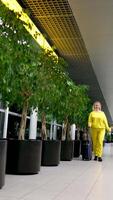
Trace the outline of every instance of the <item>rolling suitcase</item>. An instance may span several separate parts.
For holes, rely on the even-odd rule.
[[[90,135],[86,130],[83,134],[82,146],[81,147],[82,160],[91,160],[92,158],[92,144],[91,140]]]
[[[92,146],[90,141],[88,139],[87,141],[83,141],[82,144],[82,160],[91,160],[92,158]]]

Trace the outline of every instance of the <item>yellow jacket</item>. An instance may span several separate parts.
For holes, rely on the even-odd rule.
[[[111,130],[111,129],[108,125],[107,119],[103,111],[95,112],[97,111],[92,111],[89,115],[88,122],[88,126],[92,128],[103,128],[107,130],[109,133]]]

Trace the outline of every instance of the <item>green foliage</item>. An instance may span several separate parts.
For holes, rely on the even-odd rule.
[[[76,123],[76,125],[77,125],[81,127],[86,127],[87,125],[88,112],[88,108],[90,104],[90,100],[87,93],[88,89],[88,87],[84,85],[75,85],[75,83],[71,80],[69,78],[65,80],[65,81],[62,85],[61,92],[58,99],[57,100],[56,105],[54,109],[54,113],[53,114],[56,119],[61,123],[62,122],[67,118],[71,124]]]
[[[109,143],[109,141],[110,143],[112,138],[110,137],[112,136],[106,133],[105,136],[105,141]]]
[[[53,55],[51,51],[47,51],[40,49],[34,40],[25,29],[24,24],[18,17],[20,14],[14,12],[9,10],[0,2],[0,11],[1,15],[0,20],[0,46],[2,47],[0,51],[0,61],[1,65],[0,70],[0,87],[1,99],[6,105],[8,101],[9,106],[16,104],[16,106],[22,109],[22,114],[23,116],[21,124],[22,130],[25,130],[26,118],[25,120],[29,107],[38,107],[49,114],[51,109],[51,114],[53,110],[53,102],[58,98],[59,90],[62,85],[63,80],[67,77],[65,70],[66,64],[64,60]],[[24,120],[24,126],[22,124]]]
[[[0,53],[0,60],[1,64],[0,73],[0,90],[2,94],[2,100],[5,102],[9,102],[9,105],[15,104],[22,109],[23,103],[27,98],[29,105],[29,107],[33,106],[34,107],[38,106],[43,108],[43,110],[47,110],[47,108],[52,107],[52,103],[58,94],[58,89],[57,84],[61,86],[60,82],[65,76],[64,70],[66,65],[63,59],[59,58],[59,59],[53,55],[51,51],[47,51],[40,49],[34,40],[29,34],[24,27],[24,22],[18,19],[19,14],[9,10],[1,3],[0,12],[2,13],[1,17],[0,30],[0,46],[2,47]],[[60,64],[58,63],[60,59]]]
[[[40,96],[39,104],[39,110],[42,111],[46,112],[46,114],[53,114],[56,106],[57,106],[57,102],[59,101],[59,96],[61,95],[62,89],[65,80],[66,81],[68,77],[68,73],[67,75],[66,70],[67,63],[61,58],[57,58],[50,53],[52,52],[47,52],[49,53],[49,57],[45,57],[46,59],[43,58],[44,61],[42,70],[43,70],[42,74],[44,75],[45,73],[45,78],[44,76],[45,81],[41,81],[41,83],[43,82],[43,84],[41,84]],[[43,95],[43,99],[42,97]]]
[[[0,71],[0,87],[1,99],[6,105],[8,101],[9,106],[16,104],[17,107],[22,109],[25,115],[30,107],[39,107],[40,112],[44,112],[61,122],[67,117],[71,123],[77,122],[78,125],[85,123],[88,110],[89,100],[87,93],[88,88],[85,86],[79,86],[75,85],[66,72],[67,63],[62,58],[58,58],[53,55],[51,51],[47,51],[40,49],[38,45],[24,27],[25,23],[19,19],[20,13],[15,13],[7,8],[0,2],[0,48],[0,64],[1,62]],[[30,26],[30,24],[27,25]]]
[[[88,119],[89,112],[91,111],[91,107],[92,108],[90,99],[88,95],[88,91],[89,87],[84,85],[80,85],[78,86],[78,90],[79,94],[78,92],[77,103],[77,109],[75,119],[77,127],[78,125],[81,128],[85,128],[87,127]]]
[[[0,70],[0,90],[2,94],[2,100],[5,102],[9,102],[10,105],[16,103],[17,106],[22,107],[24,99],[29,98],[30,96],[29,102],[33,101],[32,100],[32,95],[36,92],[35,83],[35,79],[38,67],[39,67],[39,59],[37,59],[38,53],[37,54],[38,49],[34,48],[34,41],[24,27],[24,22],[20,21],[18,18],[19,13],[15,13],[7,8],[1,3],[0,6],[0,11],[1,15],[0,20],[1,21],[0,26],[0,44],[1,48],[0,53],[0,61],[1,65]],[[34,81],[35,84],[33,84]]]

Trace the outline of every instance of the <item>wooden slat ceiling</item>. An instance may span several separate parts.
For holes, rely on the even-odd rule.
[[[76,21],[73,14],[70,6],[68,0],[18,0],[22,7],[29,9],[30,13],[30,15],[36,26],[45,34],[46,38],[50,43],[51,44],[55,46],[56,50],[60,56],[62,56],[67,60],[69,64],[69,68],[68,70],[71,77],[76,83],[81,84],[86,84],[90,86],[90,91],[89,93],[93,101],[97,100],[97,99],[101,101],[106,109],[105,110],[108,114],[109,116],[108,108],[107,110],[106,104],[101,91],[97,80],[87,51]]]

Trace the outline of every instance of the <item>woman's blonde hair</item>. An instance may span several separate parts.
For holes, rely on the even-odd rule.
[[[100,105],[99,110],[101,110],[101,103],[99,101],[95,101],[92,107],[93,110],[95,110],[95,104],[99,103],[98,104]]]

